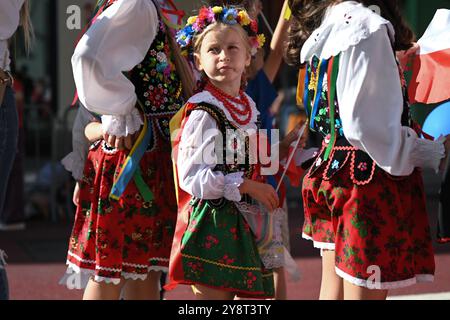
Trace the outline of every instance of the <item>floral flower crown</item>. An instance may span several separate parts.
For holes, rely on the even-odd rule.
[[[186,26],[178,32],[177,31],[176,40],[182,50],[182,54],[191,58],[193,55],[193,39],[196,35],[200,34],[210,25],[214,23],[219,22],[230,25],[239,24],[247,33],[249,37],[252,50],[251,54],[255,55],[258,49],[262,48],[265,42],[265,38],[264,34],[258,34],[258,24],[256,20],[252,20],[246,11],[231,7],[213,6],[215,7],[202,7],[197,16],[192,16],[188,18]]]

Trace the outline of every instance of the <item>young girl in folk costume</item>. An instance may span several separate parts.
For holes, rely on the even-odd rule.
[[[181,130],[175,135],[174,148],[175,174],[180,187],[178,191],[179,212],[176,231],[171,254],[168,289],[172,289],[179,284],[193,285],[194,291],[198,299],[232,299],[236,296],[258,298],[269,298],[274,296],[272,272],[264,267],[252,232],[242,213],[251,207],[252,199],[261,202],[270,212],[278,207],[278,197],[273,187],[265,183],[258,171],[258,165],[251,164],[252,153],[249,139],[226,139],[230,130],[244,136],[246,132],[256,132],[258,112],[253,101],[242,89],[243,75],[251,60],[251,52],[262,46],[262,37],[257,35],[257,23],[249,18],[247,12],[238,8],[217,6],[200,9],[198,16],[191,17],[186,27],[178,33],[178,43],[195,61],[196,68],[202,72],[204,81],[199,93],[190,98],[185,107],[181,121]],[[281,155],[286,154],[286,147],[293,141],[283,141]]]
[[[323,265],[321,299],[385,299],[389,290],[423,282],[433,281],[435,267],[420,167],[438,168],[446,154],[445,137],[436,142],[421,139],[412,127],[402,74],[396,61],[395,50],[403,50],[412,46],[412,33],[405,25],[400,15],[397,1],[313,1],[289,0],[294,19],[291,26],[287,51],[288,60],[295,66],[306,64],[305,88],[303,102],[310,116],[310,128],[321,133],[324,138],[323,148],[304,180],[303,195],[305,214],[303,237],[313,241],[315,247],[322,249]],[[381,17],[365,6],[376,5],[381,11]]]
[[[79,187],[78,206],[67,257],[68,273],[77,273],[68,278],[68,285],[76,285],[77,275],[90,275],[84,295],[84,299],[117,299],[125,287],[125,299],[158,299],[160,272],[167,270],[176,217],[176,204],[170,155],[169,121],[184,103],[183,94],[189,95],[189,69],[163,19],[159,2],[148,0],[118,0],[101,2],[94,22],[77,45],[72,61],[76,85],[80,102],[91,112],[103,115],[100,122],[93,122],[87,126],[85,132],[88,139],[96,142],[91,145]],[[130,137],[139,135],[132,151],[124,150],[124,144],[129,148]],[[122,72],[128,72],[127,78]]]

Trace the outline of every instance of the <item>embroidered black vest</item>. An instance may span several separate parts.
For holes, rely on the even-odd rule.
[[[157,150],[171,152],[169,121],[184,104],[184,100],[182,94],[182,84],[174,63],[175,59],[173,52],[170,47],[167,28],[158,10],[159,23],[157,33],[143,61],[132,70],[127,75],[135,87],[138,100],[143,104],[145,114],[149,124],[149,128],[153,133],[153,138],[148,147],[147,152]],[[104,10],[117,0],[110,0]],[[157,2],[153,1],[156,7],[159,6]]]
[[[322,177],[325,180],[329,180],[341,169],[345,166],[350,166],[350,173],[353,183],[360,185],[364,185],[370,183],[376,171],[381,170],[367,153],[352,146],[345,137],[342,126],[342,122],[339,115],[339,106],[336,94],[336,82],[338,70],[339,56],[331,58],[327,60],[321,60],[314,56],[307,64],[306,69],[304,102],[309,118],[311,130],[320,133],[324,139],[322,149],[309,170],[308,175],[312,176],[316,175],[319,170],[323,168]],[[402,82],[404,101],[402,120],[402,126],[412,126],[408,98],[407,100],[406,86]],[[330,104],[330,99],[333,99],[333,104]]]
[[[228,120],[224,112],[219,107],[203,102],[192,108],[190,112],[197,110],[202,110],[206,112],[215,120],[222,135],[222,140],[220,144],[216,143],[215,152],[221,152],[217,149],[222,148],[222,157],[223,161],[214,167],[214,171],[221,171],[225,175],[237,172],[244,172],[244,178],[251,179],[253,178],[256,170],[256,164],[250,164],[249,152],[250,145],[248,136],[240,136],[237,138],[241,141],[245,141],[245,146],[239,147],[237,150],[233,139],[227,139],[227,130],[231,130],[239,134],[240,130]],[[216,200],[207,200],[214,207],[218,208],[223,206],[228,200],[224,198]],[[241,201],[251,203],[251,199],[248,195],[243,196]],[[233,154],[234,157],[231,162],[229,157],[227,160],[227,155]],[[241,163],[237,160],[244,158],[245,162]],[[200,199],[193,199],[193,204]]]

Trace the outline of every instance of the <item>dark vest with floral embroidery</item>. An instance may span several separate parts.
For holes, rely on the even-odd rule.
[[[170,152],[171,148],[170,141],[170,136],[169,121],[184,104],[184,100],[182,96],[182,84],[175,67],[173,50],[170,48],[167,28],[162,19],[158,10],[159,21],[157,33],[143,61],[128,73],[128,77],[135,87],[137,97],[144,107],[144,112],[149,124],[149,130],[152,130],[152,140],[148,147],[147,152],[156,150]],[[103,11],[117,0],[109,0]],[[159,5],[157,1],[153,1],[157,9]]]
[[[206,112],[215,120],[222,135],[222,140],[220,144],[217,144],[218,140],[216,140],[216,145],[215,152],[220,152],[218,148],[222,148],[222,156],[223,162],[216,165],[213,170],[216,171],[221,171],[225,175],[237,172],[244,172],[244,178],[250,179],[254,179],[257,169],[255,164],[250,164],[249,155],[249,137],[239,136],[240,141],[245,141],[245,145],[241,148],[236,149],[234,142],[234,139],[227,139],[227,130],[232,130],[237,133],[239,132],[238,128],[231,123],[227,118],[224,112],[218,107],[208,103],[203,102],[198,104],[188,112],[189,113],[195,110],[202,110]],[[224,198],[216,200],[208,200],[213,207],[222,207],[228,200]],[[251,198],[246,195],[242,197],[242,201],[251,203]],[[227,159],[227,154],[234,154],[233,160]],[[237,161],[240,157],[245,159],[245,163],[240,163]],[[199,199],[193,199],[194,203]]]
[[[324,139],[322,149],[309,170],[308,176],[316,176],[319,169],[323,168],[322,177],[325,180],[329,180],[340,170],[345,166],[350,166],[350,173],[353,183],[360,185],[364,185],[370,183],[376,171],[381,170],[367,153],[352,146],[345,137],[342,126],[342,122],[339,115],[339,106],[336,94],[330,95],[330,91],[335,90],[337,76],[337,72],[334,77],[330,73],[334,72],[332,65],[336,57],[333,57],[328,60],[321,60],[314,56],[306,65],[305,90],[305,97],[309,97],[304,102],[309,118],[311,130],[320,133]],[[406,87],[402,82],[404,101],[402,123],[403,126],[412,126],[409,105],[406,92]],[[334,96],[334,106],[329,103],[330,96]],[[399,68],[402,80],[403,75]],[[323,79],[327,79],[324,84]]]

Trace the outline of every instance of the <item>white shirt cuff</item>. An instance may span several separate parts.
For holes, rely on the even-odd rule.
[[[226,175],[225,174],[224,196],[226,199],[232,201],[237,202],[241,201],[241,195],[239,189],[240,185],[244,182],[243,176],[244,172],[235,172],[237,173],[233,173]]]
[[[445,156],[445,150],[444,143],[446,139],[443,135],[435,141],[428,140],[424,139],[417,139],[412,153],[412,160],[413,164],[417,167],[430,168],[434,169],[437,173],[439,170],[439,166],[441,161]]]
[[[125,115],[118,116],[108,115],[104,115],[101,117],[102,121],[102,127],[105,132],[110,135],[118,137],[124,137],[132,134],[138,131],[143,124],[141,116],[139,112],[136,108],[133,108],[129,114]]]

